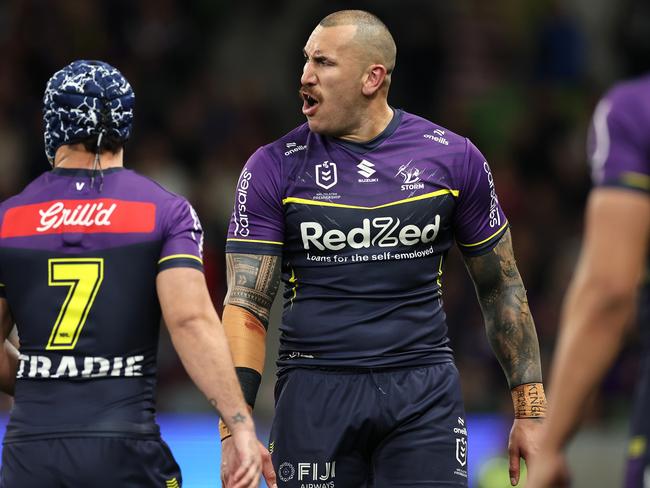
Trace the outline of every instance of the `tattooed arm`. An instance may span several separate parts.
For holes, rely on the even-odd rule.
[[[466,265],[474,283],[484,318],[488,339],[504,371],[510,388],[523,384],[542,381],[539,347],[534,324],[528,305],[525,289],[515,262],[509,229],[494,248],[482,256],[465,258]]]
[[[542,378],[539,347],[534,324],[528,305],[525,289],[515,262],[509,229],[490,252],[477,257],[466,257],[465,262],[474,283],[484,319],[487,335],[492,348],[500,363],[512,392],[515,409],[515,421],[509,439],[510,470],[511,484],[516,485],[519,479],[519,458],[529,459],[530,455],[536,452],[540,418],[544,416],[546,407],[542,384]]]
[[[236,446],[235,467],[230,486],[243,487],[257,487],[262,466],[262,458],[259,451],[253,421],[240,390],[224,333],[221,323],[210,298],[203,273],[193,268],[176,267],[163,270],[157,275],[156,286],[165,324],[169,330],[172,341],[189,375],[197,386],[206,396],[232,431]]]
[[[228,288],[224,310],[224,326],[243,393],[251,411],[254,405],[263,372],[266,346],[265,342],[271,306],[279,287],[280,263],[280,256],[226,253]],[[231,462],[234,452],[230,440],[230,432],[224,423],[219,423],[222,441],[222,456],[221,475],[224,485],[228,485],[231,475]],[[275,475],[268,450],[262,445],[258,444],[263,460],[263,472],[268,486],[275,486]]]
[[[226,257],[227,265],[228,290],[225,301],[224,316],[224,327],[233,356],[236,369],[247,403],[253,408],[263,372],[266,346],[265,342],[271,306],[279,287],[280,265],[280,256],[227,253]]]

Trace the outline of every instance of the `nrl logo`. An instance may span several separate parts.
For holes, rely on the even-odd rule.
[[[324,162],[315,166],[316,184],[322,188],[327,190],[333,187],[337,182],[337,168],[335,163],[327,161]]]
[[[461,466],[465,466],[467,461],[467,442],[465,438],[456,438],[456,459]]]

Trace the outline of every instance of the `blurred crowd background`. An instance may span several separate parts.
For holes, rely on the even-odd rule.
[[[591,113],[599,97],[618,78],[633,76],[650,67],[650,4],[645,0],[490,0],[381,0],[348,2],[293,0],[256,1],[194,0],[4,0],[0,4],[0,200],[10,196],[49,167],[43,151],[41,103],[45,83],[52,73],[75,59],[102,59],[121,69],[137,93],[135,128],[125,154],[125,165],[151,177],[192,201],[206,230],[206,273],[216,307],[221,310],[225,290],[224,243],[237,175],[250,154],[303,122],[297,90],[303,62],[302,47],[312,29],[323,16],[341,8],[363,8],[377,14],[389,26],[398,46],[397,64],[389,98],[391,104],[432,120],[473,140],[491,164],[500,200],[510,220],[516,256],[540,337],[544,369],[548,370],[557,330],[559,307],[574,264],[582,230],[582,210],[590,182],[584,147]],[[510,417],[512,409],[506,381],[487,343],[473,289],[457,251],[453,251],[443,277],[444,299],[468,412],[497,412]],[[595,426],[627,415],[637,369],[637,352],[632,340],[584,417]],[[159,404],[160,411],[207,411],[209,406],[190,383],[163,332],[160,355]],[[257,409],[262,419],[271,418],[277,327],[271,326],[268,363]]]

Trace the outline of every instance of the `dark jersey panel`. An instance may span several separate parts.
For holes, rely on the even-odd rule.
[[[469,141],[421,118],[396,109],[393,120],[382,134],[367,144],[354,144],[313,134],[305,124],[274,143],[259,149],[248,161],[240,177],[227,244],[227,252],[282,255],[286,294],[281,329],[280,365],[384,367],[434,363],[451,358],[440,289],[443,264],[448,249],[456,242],[464,253],[471,255],[489,251],[505,232],[508,223],[499,205],[492,175],[484,158]]]
[[[77,170],[54,170],[38,178],[21,193],[0,205],[0,265],[4,294],[18,329],[21,345],[14,406],[5,440],[10,441],[28,436],[76,435],[74,433],[152,435],[157,432],[154,416],[156,354],[161,313],[155,283],[158,272],[171,266],[191,266],[201,269],[201,229],[196,215],[186,201],[130,170],[105,170],[102,192],[97,191],[99,173],[91,189],[89,172]]]

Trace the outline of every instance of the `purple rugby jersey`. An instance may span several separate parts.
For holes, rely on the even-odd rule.
[[[202,270],[202,232],[198,217],[188,202],[148,179],[124,168],[104,169],[102,192],[98,191],[101,179],[97,171],[91,188],[91,170],[55,169],[42,175],[27,186],[23,192],[0,204],[0,296],[7,299],[18,329],[21,344],[14,405],[4,442],[22,438],[74,435],[91,432],[106,435],[157,435],[154,404],[157,348],[161,313],[155,286],[157,272],[172,267],[192,267]]]
[[[284,310],[281,328],[279,367],[297,365],[345,367],[386,367],[430,364],[451,359],[441,295],[441,277],[445,257],[454,240],[466,255],[479,255],[493,248],[507,229],[507,220],[499,205],[490,168],[482,155],[468,140],[415,115],[396,109],[394,117],[382,134],[366,144],[356,144],[311,133],[306,123],[254,153],[246,164],[239,179],[227,243],[226,252],[282,256],[282,278],[285,285]]]
[[[619,83],[612,88],[600,102],[594,111],[588,142],[588,151],[592,167],[592,175],[595,186],[616,186],[650,192],[650,118],[650,75],[647,76]]]

